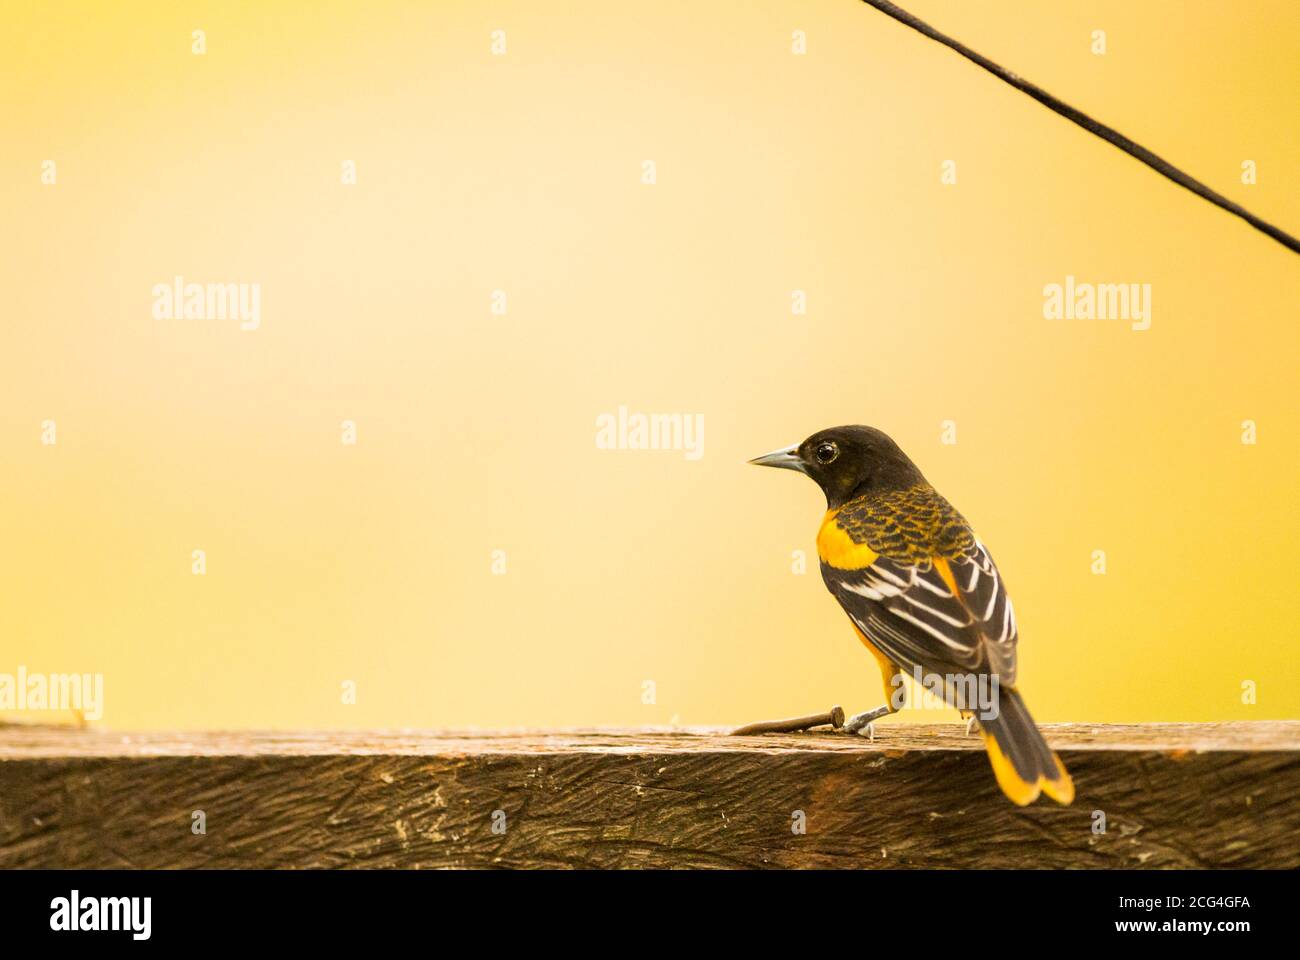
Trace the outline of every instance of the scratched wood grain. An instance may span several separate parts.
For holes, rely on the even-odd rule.
[[[988,867],[1300,867],[1300,722],[1047,726],[1045,732],[1074,774],[1078,795],[1073,806],[1014,807],[999,794],[977,737],[965,738],[959,725],[881,725],[876,741],[830,732],[732,738],[708,729],[448,732],[182,733],[118,734],[68,729],[0,726],[0,868],[207,867],[599,868]],[[192,833],[193,813],[202,810],[207,833]],[[806,834],[792,832],[796,810],[805,814]],[[503,812],[505,832],[493,832],[494,811]],[[1105,816],[1105,833],[1094,831],[1099,812]]]

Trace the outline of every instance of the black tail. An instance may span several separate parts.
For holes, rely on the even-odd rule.
[[[1019,695],[1013,688],[1001,687],[998,706],[1000,711],[996,718],[979,720],[989,757],[999,785],[1008,798],[1018,805],[1027,805],[1043,793],[1063,804],[1072,803],[1074,788],[1070,776],[1057,756],[1047,745]]]

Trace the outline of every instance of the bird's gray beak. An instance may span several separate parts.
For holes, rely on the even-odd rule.
[[[806,464],[798,455],[798,444],[774,451],[748,461],[752,464],[793,470],[807,474]]]

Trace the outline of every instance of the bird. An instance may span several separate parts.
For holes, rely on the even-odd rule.
[[[1011,599],[992,556],[967,520],[927,481],[918,467],[887,434],[871,426],[853,425],[823,429],[801,442],[748,461],[753,464],[801,472],[818,484],[828,503],[816,540],[824,584],[848,615],[859,639],[880,663],[886,704],[847,719],[848,732],[874,733],[873,721],[901,709],[905,693],[901,678],[905,671],[977,723],[999,788],[1015,804],[1025,806],[1044,794],[1062,804],[1072,803],[1075,789],[1069,773],[1038,730],[1016,685],[1018,631]]]

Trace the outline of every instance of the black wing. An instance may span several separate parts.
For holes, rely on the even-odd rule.
[[[975,673],[997,673],[1000,682],[1011,687],[1015,683],[1017,629],[1011,601],[991,556],[977,539],[971,549],[955,560],[936,558],[915,565],[879,557],[866,568],[845,570],[822,563],[825,583],[866,638],[896,664],[909,670],[918,666],[929,672],[948,666]],[[951,574],[955,592],[942,574],[944,569]]]

